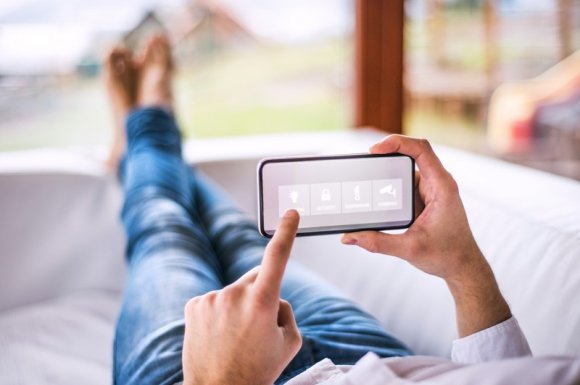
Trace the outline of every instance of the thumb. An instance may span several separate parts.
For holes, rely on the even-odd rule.
[[[343,234],[341,241],[343,244],[352,245],[356,245],[372,253],[379,253],[404,258],[408,251],[408,238],[403,234],[388,234],[376,231],[363,231],[361,232],[356,232]]]
[[[278,321],[278,327],[291,328],[295,327],[297,329],[296,323],[291,306],[287,301],[281,299],[279,300]]]
[[[284,329],[284,334],[286,339],[288,339],[290,344],[294,344],[301,341],[300,333],[291,306],[288,302],[284,300],[280,300],[279,306],[278,317],[278,326]]]

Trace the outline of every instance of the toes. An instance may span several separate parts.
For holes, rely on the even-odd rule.
[[[162,34],[163,35],[157,35],[155,39],[155,43],[161,51],[162,49],[163,51],[164,52],[168,52],[170,48],[170,44],[168,39],[166,35]]]
[[[163,34],[157,34],[148,39],[143,52],[141,62],[157,62],[166,63],[170,62],[171,54],[171,50],[169,41],[167,37]]]
[[[142,57],[142,62],[147,62],[152,60],[153,59],[154,51],[154,47],[155,37],[157,36],[154,36],[149,38],[144,46],[141,57]]]
[[[107,69],[112,76],[117,76],[125,74],[129,69],[131,65],[131,56],[130,52],[126,49],[122,47],[114,47],[108,54],[105,62]]]
[[[111,52],[110,59],[110,67],[114,75],[119,76],[125,75],[131,68],[132,62],[131,53],[125,48],[116,48]]]
[[[117,56],[118,56],[118,48],[114,48],[110,50],[109,50],[106,55],[103,64],[107,69],[108,70],[112,69]]]

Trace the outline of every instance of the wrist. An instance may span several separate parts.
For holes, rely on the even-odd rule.
[[[469,267],[464,269],[458,274],[445,280],[454,300],[456,309],[458,326],[460,338],[488,328],[507,320],[511,317],[511,311],[500,290],[492,270],[490,266],[480,252],[478,257],[471,260],[472,262]]]
[[[450,290],[452,295],[460,297],[466,290],[476,290],[479,288],[484,288],[489,286],[496,280],[489,264],[479,250],[459,259],[462,261],[452,274],[444,278],[445,281]]]
[[[459,255],[452,256],[450,260],[457,261],[451,273],[444,277],[445,281],[453,295],[461,295],[465,288],[482,285],[484,286],[491,281],[495,281],[491,268],[479,248],[474,242],[473,246],[467,249],[462,249]]]

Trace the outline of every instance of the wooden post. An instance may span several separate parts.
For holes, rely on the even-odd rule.
[[[387,132],[396,133],[402,133],[403,109],[403,41],[404,19],[404,0],[356,0],[355,59],[355,113],[354,120],[355,127],[371,126]]]
[[[558,0],[558,19],[559,29],[560,51],[560,59],[562,60],[572,54],[572,47],[571,24],[571,5],[570,0]]]
[[[487,91],[488,95],[491,94],[497,85],[498,81],[497,76],[498,56],[497,49],[497,24],[498,24],[496,8],[496,0],[484,0],[483,7],[484,27],[485,61],[486,75]]]

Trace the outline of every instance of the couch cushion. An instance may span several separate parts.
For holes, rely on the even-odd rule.
[[[0,174],[0,210],[2,217],[0,224],[0,311],[33,303],[84,290],[98,290],[118,292],[122,290],[125,267],[123,259],[124,236],[119,220],[120,194],[119,188],[112,178],[104,175],[85,175],[74,172],[52,172],[46,173],[31,172]]]
[[[95,291],[85,291],[21,307],[0,313],[0,384],[69,384],[98,385],[111,383],[113,325],[116,317],[118,301],[117,295]]]

